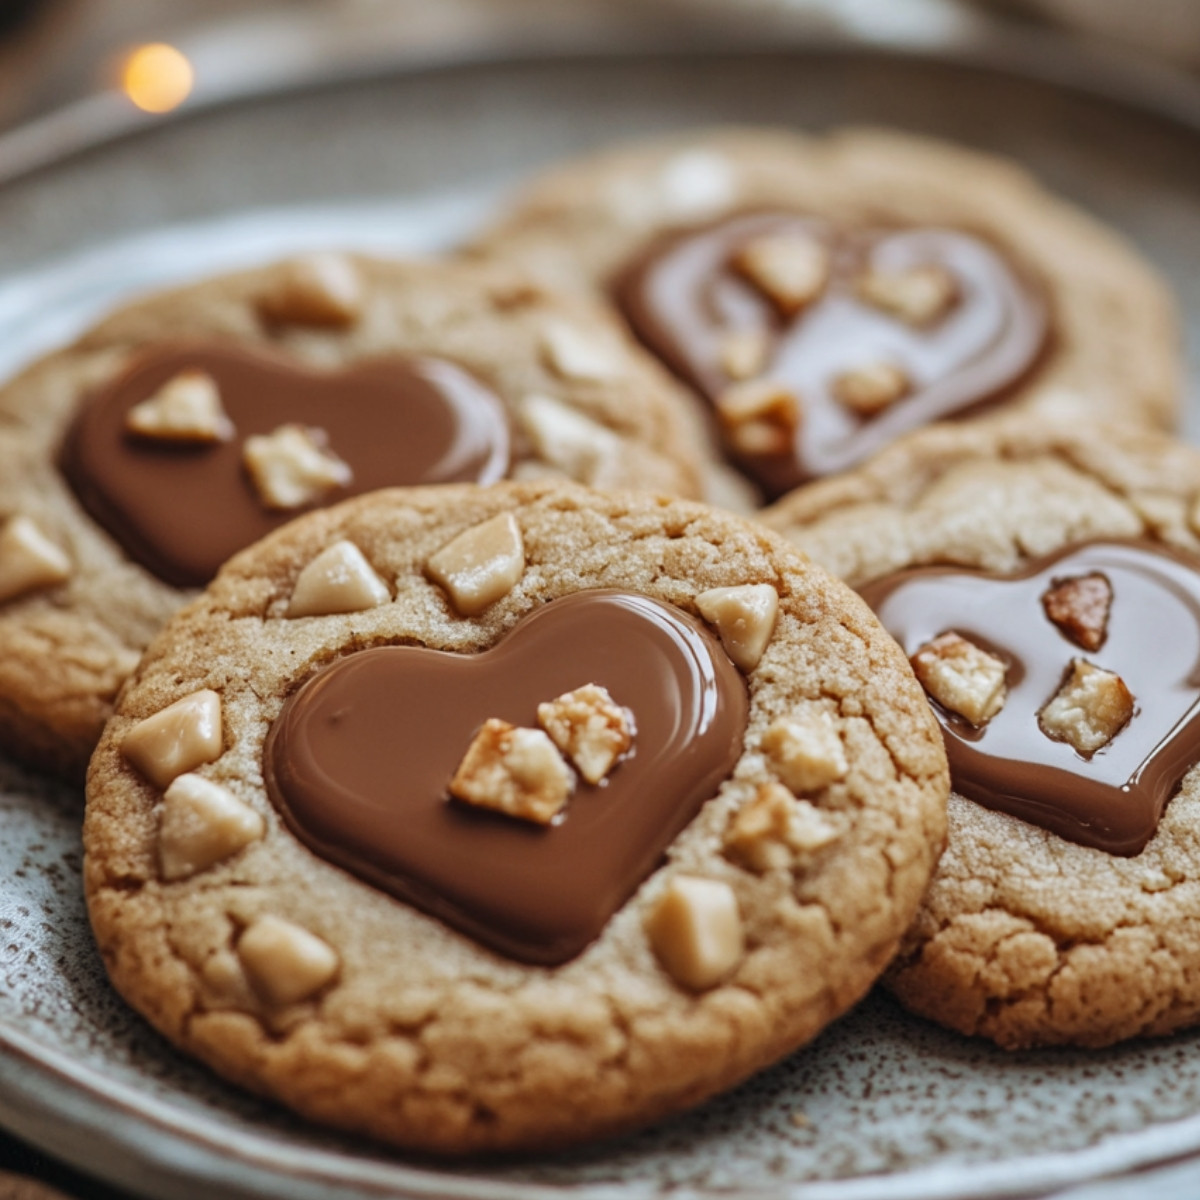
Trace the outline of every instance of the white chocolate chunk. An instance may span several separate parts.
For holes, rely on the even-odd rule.
[[[60,547],[48,539],[29,516],[17,515],[10,518],[0,529],[0,604],[33,591],[53,586],[66,581],[72,573],[71,561]]]
[[[792,448],[801,413],[800,401],[793,391],[784,385],[769,379],[756,379],[731,385],[716,399],[716,413],[726,439],[734,450],[744,455],[775,455],[788,453]]]
[[[518,415],[522,428],[538,458],[572,479],[602,488],[621,475],[622,441],[613,431],[549,396],[532,393],[521,402]]]
[[[818,710],[809,712],[799,711],[775,720],[763,733],[762,748],[775,774],[795,794],[817,791],[845,777],[848,767],[842,742],[833,721],[828,713]]]
[[[126,415],[126,429],[143,437],[170,442],[195,443],[211,443],[227,441],[233,437],[235,430],[223,407],[218,386],[215,380],[205,372],[193,369],[180,372],[165,383],[152,395],[130,409]]]
[[[616,705],[605,688],[590,683],[538,706],[538,720],[560,751],[569,758],[586,781],[595,786],[631,747],[634,732],[632,713]]]
[[[982,726],[1000,711],[1006,699],[1006,663],[956,633],[946,632],[921,647],[910,659],[917,678],[927,692],[946,708],[963,716],[974,726]]]
[[[835,399],[844,406],[861,416],[868,417],[876,415],[910,392],[910,382],[907,375],[901,368],[889,363],[875,363],[848,370],[838,375],[833,381],[832,390]]]
[[[774,587],[768,584],[752,584],[711,589],[696,596],[696,604],[704,619],[715,626],[727,653],[736,666],[745,672],[753,670],[757,665],[774,631],[778,610],[779,597]]]
[[[793,315],[814,301],[826,287],[830,271],[830,254],[827,246],[816,238],[796,233],[762,235],[751,239],[734,256],[733,265],[786,315]]]
[[[294,259],[281,265],[274,283],[258,297],[258,309],[263,316],[279,322],[320,327],[345,328],[359,321],[365,306],[366,288],[357,266],[344,255],[333,253],[317,253]]]
[[[734,815],[725,835],[724,848],[726,856],[756,872],[795,867],[841,837],[837,827],[809,801],[797,798],[782,784],[770,782],[760,786],[754,798]]]
[[[358,547],[344,538],[330,546],[310,562],[297,577],[287,612],[289,618],[357,612],[377,607],[391,599],[388,587],[372,568]]]
[[[624,365],[619,349],[611,339],[599,334],[581,331],[578,327],[559,320],[547,322],[542,334],[542,348],[548,365],[561,377],[568,380],[602,381],[620,378]]]
[[[864,301],[916,327],[928,326],[941,319],[958,300],[958,287],[952,275],[942,266],[928,265],[897,271],[867,270],[858,280],[858,294]]]
[[[494,718],[486,721],[475,737],[449,785],[450,794],[465,802],[539,824],[549,824],[563,808],[573,789],[573,776],[550,738],[540,730],[518,727]]]
[[[1134,711],[1135,701],[1125,682],[1117,675],[1077,658],[1072,661],[1070,672],[1059,690],[1039,714],[1039,723],[1047,736],[1055,740],[1068,742],[1081,755],[1089,757],[1111,741],[1130,719]]]
[[[426,565],[428,576],[446,590],[455,609],[463,616],[476,615],[510,592],[523,576],[525,568],[525,553],[519,526],[511,513],[501,513],[463,532],[430,557]]]
[[[335,488],[348,486],[352,480],[351,468],[329,449],[324,431],[295,424],[279,426],[269,435],[258,435],[247,438],[243,450],[244,460],[263,505],[271,509],[283,510],[299,508],[313,503]]]
[[[769,349],[769,338],[764,332],[754,329],[733,330],[723,335],[720,341],[720,364],[730,378],[738,381],[749,379],[760,374],[766,365]]]
[[[237,955],[253,989],[262,1000],[274,1007],[282,1007],[309,999],[332,981],[339,970],[339,956],[327,943],[301,926],[274,916],[265,916],[257,920],[246,929],[237,944]]]
[[[210,688],[186,696],[138,723],[126,734],[121,743],[122,755],[155,785],[164,788],[179,776],[219,757],[223,750],[222,710],[220,696]]]
[[[197,774],[187,773],[177,777],[165,791],[158,841],[160,869],[163,879],[171,881],[189,877],[227,859],[263,836],[265,825],[262,817],[227,789]]]
[[[677,874],[670,882],[646,920],[645,927],[652,950],[667,973],[680,985],[698,991],[710,989],[725,980],[734,971],[744,955],[744,933],[736,897],[731,887],[723,881]]]

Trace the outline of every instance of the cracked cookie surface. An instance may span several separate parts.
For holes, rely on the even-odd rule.
[[[986,1036],[1008,1047],[1063,1043],[1100,1046],[1139,1035],[1166,1034],[1200,1020],[1200,852],[1194,831],[1200,819],[1200,770],[1191,769],[1174,792],[1154,834],[1139,854],[1124,858],[1069,840],[951,793],[949,845],[899,957],[886,980],[908,1008],[963,1032]],[[797,491],[762,514],[765,522],[856,587],[926,563],[1008,573],[1066,547],[1100,541],[1139,539],[1195,555],[1200,552],[1200,451],[1132,428],[1088,431],[1005,418],[963,426],[933,428],[899,443],[856,472]],[[1063,639],[1063,654],[1080,653]]]
[[[385,491],[307,516],[237,557],[156,639],[127,686],[90,767],[85,833],[87,898],[98,943],[117,989],[174,1042],[233,1080],[283,1101],[307,1116],[417,1149],[447,1154],[547,1147],[618,1133],[701,1101],[807,1041],[863,994],[890,958],[926,884],[944,836],[945,758],[936,726],[904,658],[857,597],[762,528],[695,503],[543,483]],[[562,603],[615,590],[664,607],[722,639],[749,701],[743,740],[728,774],[582,953],[548,968],[498,953],[338,867],[300,841],[268,798],[263,747],[287,700],[327,664],[350,665],[378,647],[432,647],[467,655],[491,649]],[[357,611],[288,617],[300,577],[334,545],[352,542],[391,598],[363,595]],[[208,741],[186,738],[185,784],[154,785],[129,761],[130,730],[139,755],[190,696],[191,712],[207,712],[218,695],[225,733],[214,759]],[[465,617],[474,600],[449,590],[463,561],[504,564],[489,604]],[[582,689],[555,708],[560,720],[581,706],[612,720],[630,702],[635,756],[642,728],[635,699]],[[187,840],[185,815],[211,812],[206,837]],[[604,791],[567,800],[571,804],[604,803]]]

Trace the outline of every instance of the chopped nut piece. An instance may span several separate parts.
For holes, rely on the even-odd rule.
[[[791,868],[838,839],[841,833],[810,801],[796,798],[787,788],[778,783],[770,782],[759,787],[755,797],[735,814],[725,835],[724,848],[728,857],[758,872],[781,868]]]
[[[133,726],[121,741],[121,752],[128,761],[158,787],[165,787],[177,777],[219,757],[223,750],[222,712],[220,696],[210,688],[186,696]]]
[[[798,711],[773,721],[763,734],[762,747],[776,775],[795,794],[815,791],[845,777],[848,767],[841,739],[830,715],[818,709],[810,712]]]
[[[574,479],[602,489],[621,472],[622,440],[610,429],[549,396],[532,394],[522,400],[519,410],[520,423],[536,455],[547,464]]]
[[[1081,755],[1089,757],[1112,740],[1133,715],[1134,698],[1122,679],[1117,675],[1077,658],[1072,661],[1070,672],[1057,693],[1039,714],[1039,722],[1044,733],[1053,740],[1066,741]]]
[[[704,619],[715,626],[730,659],[742,670],[748,672],[756,667],[774,631],[778,610],[778,592],[768,583],[709,589],[696,597],[696,604]]]
[[[473,740],[449,785],[450,794],[468,803],[541,824],[549,824],[565,805],[573,786],[572,774],[549,737],[540,730],[517,727],[495,718],[486,721]]]
[[[734,971],[744,954],[744,934],[736,897],[731,887],[723,881],[677,874],[671,881],[646,920],[645,927],[651,947],[664,969],[678,984],[697,991],[706,990],[722,982]]]
[[[632,714],[614,703],[606,689],[594,684],[588,684],[538,706],[538,720],[560,751],[569,757],[586,781],[594,785],[600,781],[632,744],[633,732]]]
[[[433,555],[425,565],[429,577],[447,591],[455,609],[463,616],[476,615],[511,591],[525,572],[525,554],[519,527],[512,513],[501,513],[463,532]]]
[[[279,426],[271,435],[258,435],[247,438],[243,450],[243,457],[263,504],[270,509],[294,509],[313,503],[334,488],[348,486],[353,479],[350,467],[329,450],[324,430],[292,424]]]
[[[716,413],[726,437],[733,449],[745,455],[785,454],[791,450],[800,418],[800,404],[796,395],[783,384],[767,379],[737,383],[726,389],[716,400]]]
[[[927,693],[948,709],[961,715],[975,726],[982,726],[1000,711],[1006,699],[1006,663],[952,631],[940,635],[920,648],[911,660],[915,674]]]
[[[838,402],[863,417],[870,417],[878,414],[908,393],[911,387],[907,374],[900,368],[889,363],[876,363],[840,373],[833,381],[832,392]]]
[[[622,374],[623,364],[619,350],[610,339],[603,339],[601,334],[586,333],[575,326],[559,321],[547,323],[542,335],[543,352],[550,367],[565,380],[602,381],[617,378]]]
[[[126,429],[143,437],[170,442],[195,443],[210,443],[228,441],[234,434],[234,427],[223,408],[217,383],[209,374],[198,370],[185,370],[171,378],[151,396],[131,408],[126,415]]]
[[[827,246],[814,237],[794,233],[758,236],[752,239],[739,249],[733,259],[734,267],[772,301],[784,315],[793,315],[815,300],[825,288],[829,277],[831,256]]]
[[[339,960],[335,951],[324,941],[301,926],[274,916],[265,916],[257,920],[247,928],[237,943],[237,954],[254,991],[269,1005],[282,1007],[309,999],[333,980],[339,970]]]
[[[760,330],[744,329],[729,332],[722,337],[720,344],[720,362],[728,377],[737,380],[745,380],[760,374],[765,367],[770,346],[768,336]]]
[[[928,326],[941,319],[958,299],[958,287],[954,278],[945,268],[933,264],[896,271],[869,269],[858,280],[858,293],[863,300],[914,326]]]
[[[1053,581],[1053,585],[1041,598],[1047,617],[1071,640],[1086,650],[1094,651],[1100,648],[1106,638],[1107,626],[1113,595],[1111,586],[1105,576],[1099,573],[1092,574]]]
[[[258,311],[269,320],[300,325],[340,328],[348,327],[360,320],[365,304],[365,287],[358,268],[349,258],[335,253],[318,253],[295,259],[281,266],[275,284],[258,297]]]
[[[357,546],[346,540],[340,540],[327,548],[307,565],[297,577],[287,612],[288,618],[356,612],[376,607],[390,600],[389,588],[372,568]]]
[[[67,580],[73,571],[71,561],[61,549],[47,538],[28,516],[18,515],[10,518],[0,529],[0,604],[32,591],[56,585]]]
[[[199,775],[190,773],[177,776],[165,792],[158,842],[161,877],[169,881],[190,877],[232,856],[247,845],[263,836],[265,825],[261,816],[223,787]]]

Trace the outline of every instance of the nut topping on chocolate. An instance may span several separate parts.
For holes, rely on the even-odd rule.
[[[180,443],[208,443],[228,441],[233,437],[235,430],[222,405],[218,385],[211,375],[199,370],[185,370],[170,379],[150,397],[133,406],[126,415],[126,427],[130,432],[147,438]]]
[[[959,289],[952,275],[943,267],[928,264],[897,272],[870,268],[858,280],[858,293],[864,301],[916,327],[926,327],[942,319],[958,299]]]
[[[28,516],[17,515],[10,518],[0,529],[0,604],[33,591],[51,587],[66,581],[72,573],[71,561],[60,547],[50,540]]]
[[[902,368],[890,363],[876,363],[843,372],[834,379],[832,386],[834,396],[842,405],[863,417],[875,416],[905,396],[910,390],[910,381]]]
[[[975,727],[983,726],[1002,709],[1006,696],[1006,663],[954,632],[945,632],[922,647],[911,658],[915,674],[927,692],[946,708],[964,717]]]
[[[826,286],[830,273],[831,257],[828,247],[815,238],[797,234],[759,235],[743,245],[733,258],[734,266],[786,315],[794,315],[818,297]]]
[[[1039,714],[1039,723],[1048,737],[1070,743],[1080,755],[1089,757],[1110,742],[1128,722],[1134,713],[1134,698],[1123,680],[1117,675],[1078,658],[1072,660],[1070,672],[1057,693]]]
[[[1084,649],[1090,651],[1097,651],[1104,643],[1113,595],[1111,586],[1105,577],[1097,572],[1086,575],[1054,581],[1052,587],[1043,594],[1042,601],[1046,616],[1071,640]]]
[[[629,710],[617,706],[605,688],[591,683],[538,706],[538,720],[560,751],[569,758],[586,781],[594,785],[600,782],[632,745],[634,730],[633,718]]]
[[[337,487],[347,487],[352,481],[352,470],[328,446],[328,439],[323,430],[294,424],[282,425],[269,435],[247,437],[243,452],[244,461],[264,506],[274,510],[297,509],[316,502]]]
[[[747,380],[760,374],[766,366],[770,348],[769,339],[763,331],[755,329],[742,329],[728,332],[720,340],[720,365],[732,380]]]
[[[748,381],[732,385],[721,394],[716,403],[716,412],[729,444],[737,453],[752,456],[785,455],[793,444],[796,428],[801,417],[801,405],[794,393],[782,384],[767,379]]]
[[[510,592],[523,576],[525,568],[525,552],[519,526],[511,513],[502,513],[463,532],[432,556],[426,566],[428,576],[446,590],[455,609],[463,616],[474,616]]]

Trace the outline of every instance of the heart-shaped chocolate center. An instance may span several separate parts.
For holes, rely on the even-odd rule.
[[[310,370],[270,352],[214,344],[163,346],[149,350],[82,406],[66,437],[60,458],[61,468],[84,506],[133,559],[173,586],[199,586],[211,579],[225,559],[294,517],[298,511],[268,509],[257,492],[242,457],[246,440],[292,424],[323,430],[333,451],[353,472],[349,486],[331,488],[321,501],[328,503],[385,486],[467,481],[489,483],[503,477],[508,467],[509,433],[503,405],[484,385],[454,363],[431,358],[381,359],[338,371]],[[213,378],[235,435],[228,441],[184,445],[135,435],[126,428],[127,413],[177,376],[197,370]]]
[[[777,495],[811,478],[845,470],[909,430],[990,400],[1018,381],[1035,363],[1049,335],[1047,306],[1037,287],[1007,262],[997,246],[964,231],[936,227],[855,232],[788,212],[743,213],[703,228],[672,234],[656,242],[622,275],[617,286],[618,302],[641,341],[718,408],[728,389],[750,377],[779,382],[795,399],[798,412],[784,450],[730,449],[770,493]],[[772,269],[771,252],[778,249],[782,271],[788,242],[806,244],[825,261],[811,298],[788,314],[738,266],[739,254],[755,242],[766,247],[765,269]],[[895,400],[868,417],[838,395],[841,382],[866,370],[878,383],[878,371],[899,390]],[[905,287],[927,287],[930,270],[941,274],[954,299],[924,319],[904,319]],[[727,349],[730,337],[762,339],[764,361],[734,375]],[[892,307],[871,300],[863,282],[870,277],[899,288]]]
[[[937,567],[901,572],[863,587],[862,596],[910,656],[950,630],[1005,662],[1008,690],[1001,709],[980,727],[935,703],[943,729],[954,787],[960,794],[1048,829],[1065,838],[1116,854],[1136,854],[1152,836],[1165,805],[1185,772],[1200,759],[1200,563],[1152,543],[1092,543],[1037,561],[1018,574],[1005,576]],[[1072,663],[1079,660],[1119,678],[1134,700],[1132,715],[1101,748],[1088,756],[1047,734],[1041,714],[1070,677]],[[1085,627],[1073,623],[1069,606],[1046,601],[1074,581],[1089,589],[1098,578],[1107,582],[1112,601],[1107,613],[1083,596],[1076,612]],[[1073,718],[1086,721],[1089,699],[1083,695]]]
[[[748,709],[746,684],[710,632],[682,612],[639,595],[600,589],[568,596],[537,609],[487,652],[467,656],[415,647],[381,647],[355,653],[322,670],[289,699],[268,735],[263,765],[270,795],[295,833],[317,853],[512,958],[540,964],[559,964],[581,953],[657,864],[665,849],[730,773],[739,758]],[[632,710],[637,731],[632,750],[597,787],[579,782],[559,823],[543,827],[448,799],[447,785],[478,728],[490,717],[536,729],[537,706],[590,682],[607,689],[616,704]]]

